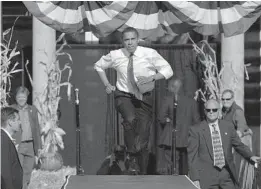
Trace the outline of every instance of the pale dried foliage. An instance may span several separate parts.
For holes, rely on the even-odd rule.
[[[216,58],[216,54],[214,50],[209,44],[207,40],[203,40],[199,43],[199,47],[192,39],[189,35],[189,38],[192,43],[193,47],[196,52],[198,59],[200,63],[203,68],[203,75],[202,79],[204,83],[204,88],[202,89],[198,89],[195,94],[195,99],[201,98],[202,101],[205,102],[209,99],[215,99],[221,102],[221,97],[222,93],[226,88],[225,88],[223,83],[222,82],[222,75],[225,69],[231,71],[231,81],[228,87],[230,89],[235,92],[236,92],[236,87],[238,83],[237,75],[232,66],[232,62],[226,62],[222,63],[220,71],[218,71],[218,68]],[[245,74],[246,76],[245,80],[249,80],[248,72],[247,71],[247,67],[251,65],[250,63],[244,65]]]
[[[18,62],[14,63],[12,61],[14,57],[20,54],[19,50],[18,52],[17,50],[18,42],[17,40],[13,48],[11,47],[11,43],[15,22],[16,22],[18,18],[15,19],[14,25],[10,28],[3,32],[3,38],[1,43],[1,70],[0,74],[1,80],[1,87],[0,91],[1,97],[1,107],[5,107],[8,106],[7,99],[10,95],[11,85],[11,78],[15,73],[24,71],[20,69],[16,69],[19,64]]]
[[[203,102],[205,102],[209,99],[215,99],[220,101],[221,99],[221,93],[223,89],[222,83],[221,80],[221,75],[223,71],[223,67],[219,73],[218,70],[216,59],[216,54],[212,47],[210,46],[206,40],[201,41],[200,44],[201,47],[194,43],[194,41],[189,37],[193,44],[194,49],[196,52],[199,61],[203,67],[203,78],[200,78],[203,80],[204,84],[204,89],[198,89],[195,94],[195,98],[197,99],[200,97]]]
[[[65,182],[68,175],[76,175],[76,168],[74,167],[64,167],[57,171],[49,171],[37,170],[33,170],[30,182],[28,189],[61,189]]]
[[[62,136],[65,135],[65,131],[59,127],[59,122],[57,114],[60,98],[61,100],[60,93],[61,87],[67,87],[67,94],[68,100],[70,100],[71,94],[71,90],[72,84],[71,86],[70,80],[72,72],[70,65],[72,64],[72,60],[71,55],[67,53],[62,51],[67,44],[66,40],[64,38],[64,33],[57,39],[56,44],[62,40],[63,40],[63,43],[59,49],[55,53],[55,61],[52,63],[48,63],[40,62],[45,66],[48,79],[46,86],[41,94],[35,94],[35,99],[40,116],[40,127],[41,125],[43,147],[39,153],[39,157],[43,156],[47,153],[53,153],[57,152],[58,148],[64,149],[64,145]],[[59,62],[58,57],[63,55],[66,55],[68,58],[68,63],[63,63],[63,65]],[[68,70],[67,81],[63,82],[61,76]],[[28,69],[26,64],[26,69],[29,75]],[[31,82],[33,86],[32,78],[30,76]]]

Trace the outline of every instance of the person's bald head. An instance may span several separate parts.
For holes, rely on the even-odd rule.
[[[205,104],[205,112],[206,118],[208,122],[213,122],[217,120],[218,118],[220,106],[217,100],[213,99],[208,100]]]

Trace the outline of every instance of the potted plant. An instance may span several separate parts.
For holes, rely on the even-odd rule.
[[[48,78],[47,84],[45,88],[41,94],[36,94],[37,108],[39,112],[40,117],[41,135],[43,147],[39,152],[38,158],[39,156],[40,169],[44,170],[55,171],[60,169],[63,165],[63,161],[62,156],[58,153],[58,149],[64,149],[63,135],[65,135],[65,131],[59,127],[58,110],[60,98],[60,90],[62,86],[67,87],[67,92],[68,100],[70,100],[71,92],[71,86],[70,81],[72,70],[70,66],[72,62],[71,56],[67,53],[63,52],[62,51],[65,45],[67,45],[66,41],[63,34],[57,39],[56,43],[57,43],[63,40],[63,43],[59,49],[55,53],[55,60],[52,64],[41,62],[44,66],[45,65]],[[69,63],[64,63],[62,69],[58,57],[62,55],[67,55],[69,59]],[[62,75],[65,70],[69,70],[68,76],[66,82],[62,82],[61,79]],[[27,65],[26,66],[27,73],[28,72]],[[32,80],[30,76],[31,84]]]

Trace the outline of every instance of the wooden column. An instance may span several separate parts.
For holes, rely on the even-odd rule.
[[[34,96],[38,93],[42,93],[45,88],[47,84],[47,79],[46,68],[47,67],[40,63],[42,62],[48,64],[46,65],[53,63],[55,59],[56,41],[56,34],[55,30],[44,24],[37,19],[38,18],[33,17],[33,102],[37,107],[37,102]]]
[[[244,34],[242,34],[235,36],[229,37],[225,37],[222,33],[221,40],[221,60],[224,66],[224,69],[222,79],[224,89],[228,89],[229,88],[234,90],[235,94],[235,100],[238,105],[244,109],[244,55]]]

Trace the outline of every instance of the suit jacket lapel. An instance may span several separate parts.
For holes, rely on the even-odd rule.
[[[204,123],[200,126],[202,126],[203,135],[206,142],[206,144],[208,148],[211,158],[213,159],[213,151],[212,140],[210,130],[207,122],[205,120]]]
[[[5,135],[5,136],[9,142],[10,143],[8,144],[12,146],[9,146],[11,150],[12,148],[14,153],[15,151],[15,155],[18,161],[21,168],[22,168],[22,166],[18,155],[18,151],[14,143],[13,142],[5,132],[5,130],[4,132],[1,128],[1,135]]]

